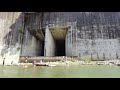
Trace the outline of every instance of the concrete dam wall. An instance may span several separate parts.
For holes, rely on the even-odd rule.
[[[46,12],[44,13],[26,13],[26,19],[27,17],[26,23],[27,21],[26,25],[27,29],[32,30],[37,32],[40,30],[44,32],[46,29],[46,27],[47,25],[53,37],[55,42],[55,44],[53,43],[51,44],[51,48],[52,48],[53,45],[56,46],[54,50],[53,49],[47,49],[49,51],[47,52],[46,51],[46,48],[49,48],[47,47],[44,47],[44,52],[46,52],[46,53],[49,53],[48,56],[52,56],[49,50],[55,51],[55,52],[55,56],[59,56],[61,54],[56,54],[57,53],[64,53],[63,56],[65,55],[68,56],[79,56],[83,59],[93,59],[97,60],[110,59],[114,59],[119,58],[120,53],[120,49],[119,45],[120,45],[119,41],[120,35],[120,28],[119,24],[120,20],[120,13],[118,12]],[[47,36],[45,36],[43,41],[44,45],[46,46],[47,44],[46,39],[45,39]],[[64,37],[63,32],[62,34],[63,27],[66,32]],[[61,40],[60,46],[56,42],[60,41]],[[60,48],[61,50],[62,51],[58,50],[57,52],[57,47],[58,49]],[[53,40],[48,37],[49,40]],[[59,39],[56,38],[59,37]],[[56,32],[58,31],[59,33]]]
[[[22,12],[1,12],[0,15],[0,34],[1,32],[0,39],[0,52],[1,64],[3,59],[6,56],[6,60],[9,64],[13,59],[16,64],[19,60],[19,56],[71,56],[79,56],[81,59],[86,60],[84,59],[100,60],[115,59],[119,59],[120,57],[120,13],[118,12],[39,12],[41,13],[36,12],[32,13]],[[14,56],[15,60],[13,58]]]

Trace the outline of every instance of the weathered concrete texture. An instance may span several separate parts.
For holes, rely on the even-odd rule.
[[[53,28],[57,26],[59,27],[64,26],[70,27],[68,30],[66,37],[62,36],[65,38],[65,49],[66,56],[79,56],[83,59],[99,59],[97,60],[106,59],[111,59],[120,58],[120,13],[118,12],[46,12],[36,13],[38,12],[32,13],[28,13],[24,14],[19,12],[1,12],[0,15],[0,55],[0,63],[2,63],[3,58],[6,57],[6,63],[10,63],[14,58],[18,58],[20,55],[23,56],[42,56],[44,52],[45,57],[46,56],[55,56],[56,50],[56,46],[55,42],[56,38],[54,38],[54,36],[60,38],[62,34],[57,35],[55,31],[52,37],[52,31],[48,30],[51,28],[44,29],[47,27],[45,26],[53,25]],[[18,62],[18,59],[14,61]],[[45,45],[45,49],[44,47],[43,45]]]
[[[23,21],[23,16],[21,12],[0,12],[0,64],[2,64],[3,60],[4,57],[5,59],[5,64],[10,64],[13,60],[13,63],[18,63],[19,58],[20,54],[20,50],[21,44],[20,46],[21,38],[20,40],[21,34],[19,33],[22,28],[23,23],[22,19]]]
[[[77,52],[79,57],[80,56],[83,58],[93,59],[96,60],[111,59],[115,59],[120,58],[119,56],[120,52],[120,47],[118,47],[119,45],[119,41],[115,39],[105,39],[107,40],[99,39],[93,40],[85,39],[87,40],[81,39],[79,39],[78,42],[78,47]],[[85,57],[82,57],[83,56]]]
[[[25,34],[26,32],[22,46],[22,49],[21,56],[40,56],[42,52],[41,53],[42,46],[42,42],[41,42],[32,35],[30,33],[27,29],[26,31]]]
[[[45,45],[44,56],[55,56],[55,47],[56,49],[55,41],[47,25],[45,33]]]
[[[65,51],[67,56],[79,56],[83,59],[88,59],[86,58],[93,59],[100,59],[119,58],[119,49],[120,27],[119,25],[120,21],[120,13],[118,12],[44,12],[41,13],[34,13],[26,14],[26,19],[27,17],[26,23],[27,21],[26,26],[30,26],[28,27],[34,29],[45,28],[47,24],[48,25],[59,26],[67,25],[71,27],[68,31],[67,36],[66,34],[65,45],[66,49]],[[114,46],[113,44],[110,44],[114,42]],[[54,43],[52,43],[50,44],[54,45]],[[68,23],[70,24],[70,25],[66,24]],[[54,51],[56,50],[51,49]],[[49,47],[48,51],[50,49]],[[51,40],[49,41],[51,42]],[[113,48],[114,47],[116,48]]]
[[[70,28],[68,28],[68,32],[67,32],[65,40],[66,44],[65,42],[66,46],[65,49],[66,47],[66,56],[77,56],[77,51],[76,53],[77,47],[77,27],[76,29],[77,25],[76,27],[76,22],[70,22],[66,25],[70,26]]]
[[[72,56],[72,51],[71,47],[72,49],[71,40],[71,29],[72,28],[68,29],[65,39],[65,48],[66,56]]]
[[[41,39],[41,35],[43,38],[44,40],[44,38],[41,33],[40,26],[41,28],[41,22],[40,24],[41,19],[42,18],[38,19],[40,17],[41,16],[37,14],[33,15],[27,15],[27,17],[25,13],[24,18],[24,31],[23,40],[22,47],[21,56],[43,56],[44,54],[44,45],[43,47],[44,43],[45,42]],[[35,17],[39,17],[37,18]]]

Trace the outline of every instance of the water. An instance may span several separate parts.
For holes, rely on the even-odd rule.
[[[62,66],[50,67],[40,66],[36,67],[30,66],[26,68],[24,68],[21,66],[0,66],[0,78],[120,78],[120,67],[118,66],[96,65],[70,65],[68,66]]]

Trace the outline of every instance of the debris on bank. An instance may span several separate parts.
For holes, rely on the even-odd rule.
[[[100,60],[102,61],[98,60],[93,60],[95,61],[89,60],[82,60],[71,59],[67,60],[53,61],[55,62],[51,61],[49,61],[45,62],[41,60],[39,62],[37,61],[33,61],[32,63],[25,61],[26,62],[21,62],[16,64],[16,63],[11,62],[11,64],[9,64],[5,63],[6,66],[27,66],[25,67],[32,66],[53,66],[68,65],[115,65],[120,66],[120,60],[116,59],[108,60]]]

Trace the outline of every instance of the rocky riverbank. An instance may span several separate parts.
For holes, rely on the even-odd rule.
[[[53,62],[49,62],[51,61],[48,62],[44,62],[43,60],[42,64],[51,65],[57,65],[55,66],[62,65],[115,65],[119,66],[120,64],[120,60],[117,60],[113,59],[114,60],[99,61],[85,60],[65,60],[64,62],[64,60]],[[10,64],[4,64],[8,66],[14,65],[13,66],[15,65],[16,66],[34,66],[34,64],[32,63],[21,63],[15,64],[17,63],[14,63]],[[38,61],[38,63],[39,63],[39,62]]]
[[[81,61],[83,60],[79,61],[81,60],[70,60],[64,61],[60,60],[62,61],[50,62],[42,62],[43,64],[50,65],[56,65],[56,66],[60,65],[58,66],[63,65],[118,65],[119,67],[120,63],[120,60],[113,60],[99,61],[95,61],[87,60]],[[33,66],[33,63],[18,63],[18,65],[23,66]]]

